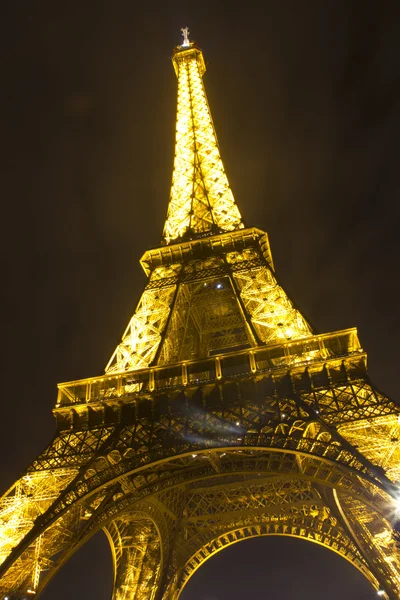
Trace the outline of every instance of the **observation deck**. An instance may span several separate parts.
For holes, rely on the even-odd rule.
[[[58,398],[54,411],[59,429],[76,428],[119,422],[124,405],[131,404],[143,416],[165,410],[168,403],[173,401],[183,390],[189,398],[194,396],[202,387],[208,397],[217,384],[227,384],[232,381],[253,379],[262,380],[274,388],[284,386],[286,395],[332,385],[339,385],[364,376],[366,372],[366,355],[360,346],[356,328],[326,334],[315,335],[283,343],[224,353],[204,359],[107,375],[58,384]]]

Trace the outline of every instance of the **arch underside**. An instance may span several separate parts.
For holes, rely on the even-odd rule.
[[[360,509],[371,516],[379,535],[388,529],[382,520],[377,524],[376,513],[356,496],[342,491],[340,501],[330,489],[305,478],[287,477],[266,473],[254,475],[231,474],[190,482],[185,490],[173,488],[155,495],[149,501],[130,508],[106,527],[115,559],[115,580],[113,600],[154,599],[176,600],[191,577],[204,562],[228,546],[250,538],[271,535],[295,537],[318,544],[337,553],[359,570],[376,587],[380,586],[370,566],[379,564],[382,558],[382,546],[371,547],[371,531],[365,526],[363,540],[347,527],[341,512],[345,505],[348,518],[357,519]]]
[[[212,486],[207,482],[202,482],[188,493],[176,553],[177,568],[175,578],[171,585],[171,598],[177,599],[190,578],[205,561],[228,546],[249,538],[270,535],[282,535],[300,538],[317,543],[336,552],[355,566],[376,586],[377,582],[357,546],[348,534],[338,514],[329,490],[305,479],[268,476],[264,478],[260,477],[245,480],[233,477],[216,481]]]
[[[250,537],[265,535],[289,535],[318,543],[338,553],[355,566],[378,588],[378,579],[392,580],[396,586],[397,562],[391,563],[386,560],[396,554],[389,525],[379,513],[385,495],[355,474],[345,473],[336,465],[330,465],[322,460],[290,453],[242,448],[220,450],[214,453],[202,452],[175,460],[168,468],[166,462],[159,465],[165,476],[157,479],[155,466],[147,472],[123,477],[117,485],[102,491],[103,497],[95,496],[84,506],[74,508],[68,513],[71,524],[75,520],[76,536],[64,527],[64,538],[70,537],[65,550],[55,557],[54,565],[44,573],[37,591],[41,591],[61,565],[92,535],[101,528],[105,529],[111,544],[115,570],[115,576],[113,600],[177,599],[185,584],[204,561],[228,545]],[[179,463],[185,477],[173,485],[171,475]],[[138,500],[137,486],[145,486],[149,492]],[[60,532],[66,521],[65,517],[51,526]],[[361,512],[364,516],[362,531],[355,532]],[[157,481],[156,490],[148,486],[150,480]],[[84,527],[79,532],[78,521]],[[60,547],[64,539],[59,535]],[[350,532],[347,521],[352,523]]]
[[[321,545],[335,552],[343,557],[363,573],[373,586],[377,585],[375,578],[365,569],[365,565],[361,563],[358,556],[353,556],[350,550],[340,544],[344,540],[339,540],[335,537],[330,537],[327,532],[316,531],[299,524],[286,522],[285,524],[274,522],[276,523],[250,525],[227,531],[205,544],[197,553],[193,555],[184,568],[184,574],[178,588],[175,592],[175,598],[179,598],[184,588],[196,571],[209,559],[219,552],[232,545],[248,539],[259,537],[272,536],[276,536],[293,537]],[[281,561],[284,562],[284,556]]]
[[[21,481],[21,491],[8,496],[6,507],[21,504],[22,525],[32,523],[25,538],[30,541],[0,579],[0,592],[42,591],[56,572],[89,537],[105,527],[113,549],[115,569],[115,600],[150,598],[149,588],[156,600],[177,598],[184,585],[202,562],[230,543],[256,535],[291,535],[319,543],[340,554],[363,572],[375,586],[385,584],[395,599],[400,588],[400,561],[390,525],[393,501],[384,490],[370,463],[334,432],[342,427],[350,444],[354,441],[365,456],[377,463],[378,450],[382,453],[382,463],[396,478],[397,458],[392,449],[397,417],[395,413],[356,421],[332,429],[308,416],[294,398],[263,397],[262,403],[228,403],[221,397],[222,407],[203,409],[192,405],[186,413],[175,403],[176,414],[170,411],[155,421],[142,418],[134,423],[88,431],[62,432]],[[357,400],[380,403],[381,399],[363,393],[360,388],[356,394]],[[131,543],[120,543],[116,532],[122,530]],[[54,480],[53,487],[46,496],[42,483]],[[320,394],[319,404],[331,402],[330,396]],[[363,431],[370,431],[372,436],[362,436]]]

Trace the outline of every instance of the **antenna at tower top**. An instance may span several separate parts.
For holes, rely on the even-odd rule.
[[[187,27],[183,28],[181,28],[181,30],[183,37],[183,41],[182,46],[184,47],[188,47],[190,46],[190,42],[188,37],[189,33],[189,28]]]

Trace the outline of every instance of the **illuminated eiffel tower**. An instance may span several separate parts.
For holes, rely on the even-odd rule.
[[[132,318],[104,373],[98,377],[60,384],[55,410],[57,429],[54,439],[2,498],[0,505],[0,597],[11,600],[39,594],[57,571],[93,534],[103,528],[110,542],[114,564],[114,600],[176,600],[190,577],[206,560],[229,545],[255,536],[287,535],[318,543],[338,553],[363,573],[383,598],[399,598],[400,572],[397,482],[400,477],[400,441],[399,406],[373,387],[367,375],[366,358],[354,329],[325,334],[316,334],[277,281],[266,232],[245,226],[225,174],[202,79],[205,69],[202,52],[183,29],[184,42],[173,51],[173,63],[178,80],[176,147],[171,196],[161,246],[147,251],[140,261],[149,279]]]

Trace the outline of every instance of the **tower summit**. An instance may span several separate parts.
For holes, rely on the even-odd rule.
[[[230,544],[262,535],[287,535],[317,543],[338,553],[363,573],[383,598],[394,600],[400,597],[399,511],[400,451],[400,407],[374,387],[367,374],[367,355],[362,349],[355,329],[317,335],[277,281],[266,232],[244,225],[224,171],[203,84],[204,58],[184,27],[182,45],[175,48],[172,61],[178,78],[176,146],[171,193],[162,244],[145,252],[141,260],[148,281],[132,317],[103,374],[86,379],[59,384],[55,413],[57,428],[53,440],[0,500],[0,599],[19,600],[39,594],[64,563],[95,533],[103,528],[111,545],[114,568],[113,600],[177,600],[190,577],[209,558]]]
[[[164,241],[168,244],[202,235],[236,230],[244,227],[240,213],[235,201],[222,163],[216,134],[202,79],[206,69],[202,52],[199,47],[188,39],[188,28],[183,29],[184,41],[182,45],[175,48],[172,60],[178,81],[178,88],[175,155],[172,186],[167,218],[164,229]]]

